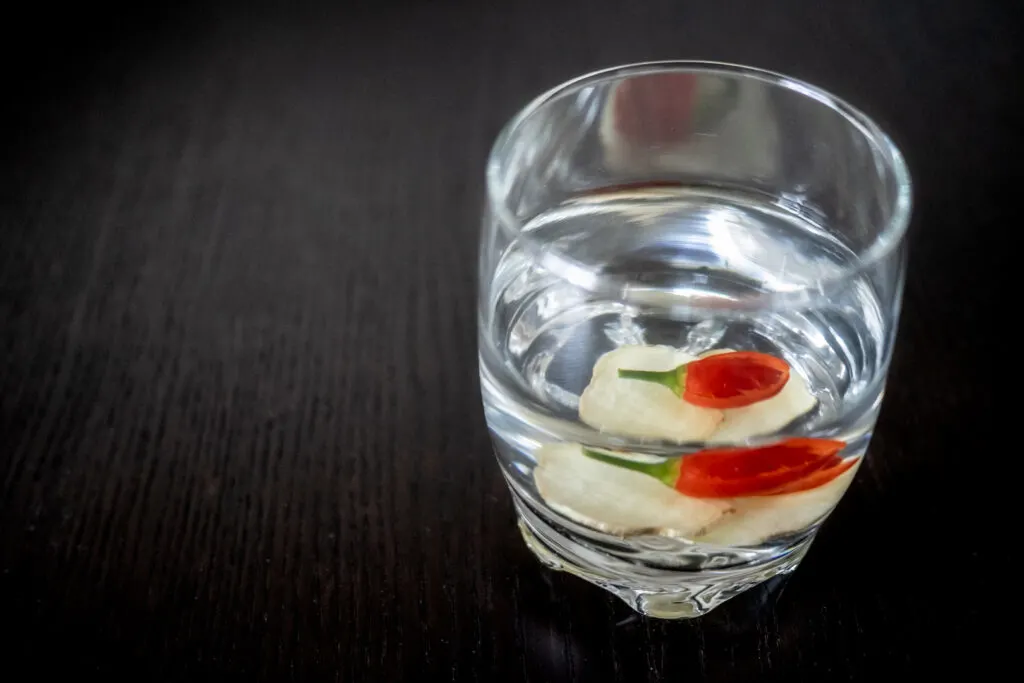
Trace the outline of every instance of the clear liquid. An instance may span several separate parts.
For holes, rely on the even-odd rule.
[[[578,199],[536,217],[504,251],[482,305],[481,368],[485,410],[506,476],[518,494],[542,511],[547,508],[532,479],[538,446],[561,441],[664,457],[682,457],[701,446],[624,438],[592,429],[578,420],[578,402],[599,357],[617,347],[630,344],[669,345],[695,355],[716,348],[762,351],[786,359],[817,400],[817,406],[785,428],[785,434],[831,438],[848,442],[847,453],[864,453],[882,394],[889,329],[874,287],[868,279],[847,279],[839,286],[819,286],[852,266],[855,256],[810,219],[767,199],[706,189],[630,189]]]

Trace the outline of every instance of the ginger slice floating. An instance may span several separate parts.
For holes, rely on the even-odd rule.
[[[853,479],[862,458],[858,458],[856,464],[845,472],[822,486],[796,493],[768,496],[753,496],[728,499],[735,512],[710,529],[703,535],[693,539],[697,542],[728,546],[747,546],[760,544],[772,537],[800,531],[819,520],[831,511],[840,500]]]
[[[723,418],[723,411],[699,407],[685,402],[665,387],[654,383],[620,378],[617,373],[621,369],[652,371],[666,371],[696,358],[672,347],[660,346],[627,345],[618,348],[602,356],[595,365],[592,379],[580,398],[579,414],[582,421],[601,431],[620,435],[681,442],[705,440],[712,435]]]
[[[648,475],[605,463],[584,455],[579,444],[547,444],[535,452],[538,464],[534,471],[536,485],[544,501],[556,511],[578,523],[616,536],[655,535],[689,539],[707,531],[731,509],[731,502],[723,500],[703,500],[683,495]]]
[[[549,444],[537,451],[538,465],[533,475],[542,498],[556,511],[585,526],[619,536],[652,534],[723,545],[755,545],[780,534],[796,532],[821,519],[839,502],[861,461],[839,461],[815,474],[819,478],[800,480],[802,485],[815,486],[806,490],[725,498],[700,498],[684,494],[672,486],[681,462],[666,463],[636,455],[612,453],[586,455],[579,444]],[[674,347],[629,345],[604,354],[595,365],[592,379],[580,398],[580,420],[602,431],[626,436],[677,441],[738,442],[777,431],[815,407],[816,401],[799,373],[791,373],[781,390],[769,398],[738,408],[721,409],[700,407],[682,400],[678,392],[655,382],[619,377],[619,371],[664,372],[697,359]],[[730,352],[717,349],[701,357]]]
[[[692,404],[680,397],[680,392],[655,381],[637,379],[638,375],[667,372],[697,359],[680,350],[665,346],[624,346],[603,356],[595,366],[594,377],[580,401],[580,417],[585,422],[606,431],[624,435],[677,440],[705,440],[712,443],[736,442],[777,431],[814,408],[817,402],[800,373],[786,372],[787,379],[781,389],[769,397],[742,407],[720,409],[721,419],[710,433],[703,433],[710,421],[712,408],[703,408]],[[701,355],[700,359],[723,355],[744,356],[728,349],[719,349]],[[621,377],[609,377],[612,366]],[[780,364],[786,365],[781,359],[774,359]],[[697,415],[705,418],[697,422]]]
[[[724,419],[707,441],[715,443],[737,441],[777,431],[814,408],[818,402],[810,392],[804,379],[797,373],[793,372],[783,389],[776,395],[763,401],[744,407],[724,410]]]

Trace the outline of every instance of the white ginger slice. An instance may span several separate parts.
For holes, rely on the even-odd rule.
[[[772,496],[754,496],[722,499],[733,507],[735,512],[702,536],[694,539],[699,542],[731,546],[742,546],[757,545],[774,536],[797,532],[816,522],[829,513],[842,497],[860,466],[859,462],[848,470],[831,481],[816,488],[795,493]]]
[[[807,384],[798,373],[791,371],[789,379],[781,391],[771,398],[744,407],[723,410],[724,419],[708,440],[713,442],[742,441],[751,437],[775,432],[815,407],[817,401],[808,389]]]
[[[535,481],[541,496],[550,507],[577,523],[617,536],[656,535],[689,539],[704,532],[730,509],[729,501],[698,499],[684,495],[648,475],[602,462],[584,455],[579,444],[547,444],[536,451],[538,464],[534,472]]]
[[[799,417],[810,411],[817,403],[817,399],[810,393],[807,384],[801,376],[791,369],[789,379],[781,391],[771,398],[743,407],[723,410],[724,419],[707,441],[714,443],[742,441],[751,437],[768,434],[777,431]],[[732,352],[731,349],[717,349],[701,354],[701,358]]]
[[[605,354],[595,364],[592,380],[580,397],[579,414],[582,421],[603,432],[627,436],[670,440],[679,442],[705,440],[712,434],[722,419],[723,411],[695,406],[685,402],[668,388],[652,382],[618,378],[618,369],[654,371],[669,370],[696,358],[680,350],[667,346],[626,345]]]

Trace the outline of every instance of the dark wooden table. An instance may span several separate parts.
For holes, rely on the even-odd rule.
[[[986,439],[1000,440],[989,378],[1019,382],[1019,368],[991,365],[1003,348],[995,342],[1011,232],[1021,228],[1011,173],[1021,157],[1019,10],[997,2],[508,2],[410,1],[277,8],[261,3],[169,4],[126,10],[100,4],[5,25],[35,48],[5,47],[5,129],[0,288],[0,613],[5,623],[0,678],[13,682],[58,672],[149,680],[535,681],[872,680],[891,674],[984,669],[992,660],[986,605],[1005,601],[998,546],[990,543],[993,476]],[[784,71],[830,88],[876,116],[905,150],[917,186],[912,255],[898,350],[870,461],[796,575],[786,583],[750,593],[696,623],[644,621],[597,588],[541,569],[520,541],[483,423],[476,379],[474,268],[484,159],[499,126],[528,98],[572,75],[616,63],[671,57],[718,59]]]

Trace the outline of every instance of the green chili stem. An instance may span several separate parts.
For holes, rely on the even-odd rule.
[[[685,386],[686,368],[686,363],[671,370],[665,371],[650,371],[623,369],[618,369],[618,377],[625,379],[630,379],[650,382],[659,384],[669,389],[677,396],[682,397],[683,391]]]
[[[588,457],[614,466],[639,472],[657,479],[668,486],[674,487],[679,475],[679,467],[680,461],[676,459],[655,463],[641,462],[625,458],[621,458],[605,453],[583,448],[582,452]]]

